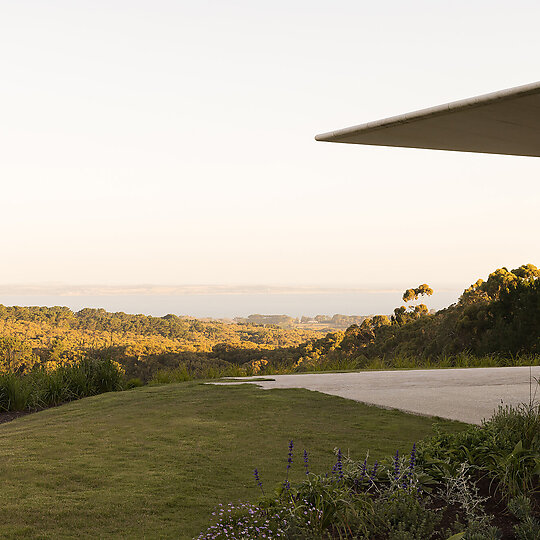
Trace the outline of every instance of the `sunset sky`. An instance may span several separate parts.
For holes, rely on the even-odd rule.
[[[240,1],[88,0],[0,1],[1,122],[0,131],[2,198],[0,247],[2,256],[0,284],[207,284],[348,287],[390,287],[428,282],[433,286],[462,288],[500,266],[540,265],[538,208],[540,204],[540,159],[315,143],[314,134],[538,80],[540,4],[532,1],[377,2],[341,1]]]

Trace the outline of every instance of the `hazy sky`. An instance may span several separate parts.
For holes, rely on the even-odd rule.
[[[540,4],[533,1],[306,1],[24,0],[0,0],[0,172],[2,202],[0,216],[1,283],[206,284],[241,284],[355,286],[431,285],[463,287],[500,266],[514,267],[529,262],[540,265],[540,159],[452,153],[421,150],[377,148],[314,142],[314,134],[538,80]]]

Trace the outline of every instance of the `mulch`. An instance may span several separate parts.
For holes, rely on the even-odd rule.
[[[493,481],[484,474],[474,479],[478,489],[478,493],[480,497],[486,499],[483,505],[482,505],[487,515],[491,516],[492,520],[492,525],[498,527],[502,535],[500,540],[514,540],[516,537],[514,533],[514,527],[519,523],[517,519],[511,515],[507,508],[507,502],[504,498],[501,490],[497,488],[497,482]],[[440,530],[444,530],[451,527],[452,523],[459,517],[462,523],[466,521],[465,516],[462,509],[456,506],[449,505],[444,512]],[[540,511],[540,493],[537,492],[529,495],[531,501],[534,514],[538,515]],[[433,506],[445,507],[445,502],[440,500],[435,500]]]
[[[23,416],[35,413],[51,408],[59,407],[69,402],[64,402],[56,405],[53,405],[49,407],[40,408],[28,411],[13,411],[5,412],[7,411],[0,412],[0,424],[7,423],[12,421]]]
[[[0,424],[6,423],[16,419],[20,417],[25,416],[32,413],[38,411],[11,411],[9,412],[0,412]]]

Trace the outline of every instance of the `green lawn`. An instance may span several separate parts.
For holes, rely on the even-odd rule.
[[[288,440],[294,439],[296,451],[292,479],[302,477],[302,450],[307,448],[314,472],[329,471],[334,461],[333,448],[338,446],[354,458],[363,459],[367,450],[375,458],[399,451],[409,451],[412,443],[431,433],[433,419],[370,407],[349,400],[300,389],[262,390],[251,385],[215,386],[193,382],[155,387],[144,387],[125,392],[104,394],[24,417],[0,426],[0,475],[2,482],[0,512],[0,538],[191,538],[207,526],[212,511],[217,503],[242,500],[256,500],[258,493],[251,473],[256,466],[267,489],[283,478],[286,465]],[[440,424],[451,430],[461,429],[463,424],[440,420]]]

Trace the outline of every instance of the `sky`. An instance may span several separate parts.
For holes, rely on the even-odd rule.
[[[0,96],[1,266],[0,284],[205,285],[249,285],[375,289],[414,286],[427,281],[433,288],[462,289],[497,268],[540,263],[538,212],[540,201],[540,159],[334,144],[315,142],[315,134],[539,80],[538,68],[540,3],[531,1],[382,2],[298,0],[281,1],[63,0],[0,0]]]

